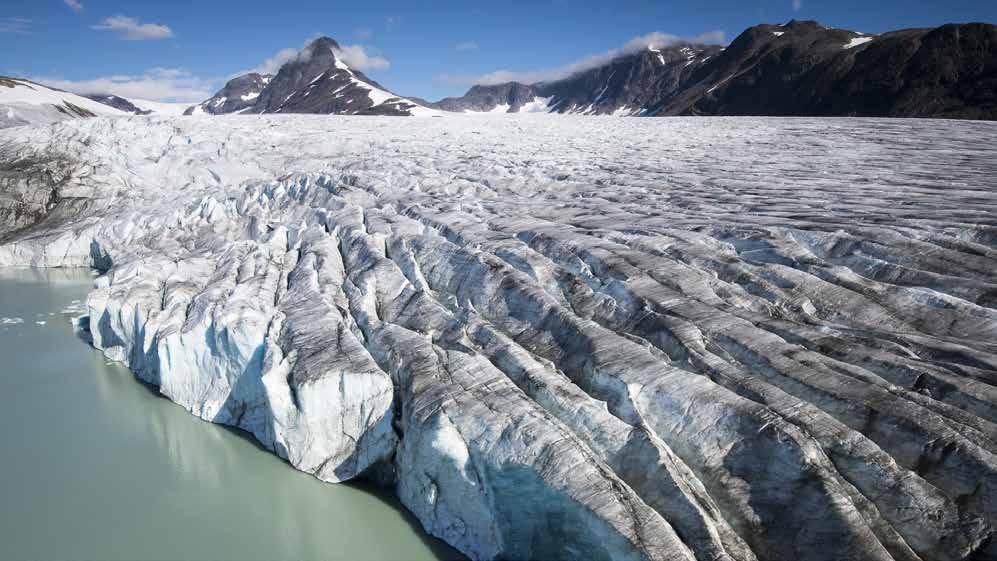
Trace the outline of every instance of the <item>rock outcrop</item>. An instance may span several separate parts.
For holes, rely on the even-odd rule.
[[[92,120],[0,133],[0,200],[53,201],[46,211],[15,213],[19,228],[0,239],[0,265],[93,265],[103,272],[87,302],[93,344],[196,416],[248,430],[266,448],[327,482],[370,476],[388,483],[427,529],[475,559],[805,560],[967,560],[993,557],[992,527],[997,515],[997,222],[993,217],[997,130],[985,123],[872,120],[603,120],[572,118],[386,120],[265,116],[258,119]]]

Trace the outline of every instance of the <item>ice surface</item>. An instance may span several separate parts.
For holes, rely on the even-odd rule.
[[[150,111],[155,115],[166,116],[178,116],[183,115],[184,111],[195,104],[192,103],[163,102],[138,99],[128,99],[131,103],[140,109]]]
[[[428,529],[476,559],[953,560],[992,555],[991,526],[997,514],[997,247],[997,125],[977,122],[843,119],[598,119],[524,114],[501,119],[399,119],[322,116],[229,116],[212,119],[92,119],[0,132],[0,179],[0,213],[23,229],[2,234],[1,265],[93,265],[105,270],[86,304],[93,344],[203,419],[241,427],[300,469],[332,482],[370,475],[392,482],[400,498]]]

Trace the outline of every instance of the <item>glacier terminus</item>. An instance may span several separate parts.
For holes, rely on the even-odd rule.
[[[997,559],[997,188],[997,125],[969,121],[801,118],[705,118],[625,119],[563,115],[431,116],[409,118],[297,115],[91,118],[0,130],[0,266],[93,267],[100,272],[80,322],[95,347],[201,419],[241,428],[296,468],[332,483],[364,478],[387,484],[427,530],[475,560],[546,559],[720,561]]]

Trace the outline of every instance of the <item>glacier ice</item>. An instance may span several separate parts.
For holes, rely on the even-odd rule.
[[[197,416],[243,429],[296,467],[331,483],[369,476],[389,483],[425,528],[475,559],[948,560],[993,555],[992,525],[997,516],[997,191],[997,127],[987,123],[906,120],[738,119],[611,120],[523,115],[501,119],[446,118],[396,119],[320,116],[94,119],[0,132],[0,265],[93,266],[102,272],[85,306],[92,344]]]

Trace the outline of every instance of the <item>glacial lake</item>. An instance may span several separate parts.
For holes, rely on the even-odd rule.
[[[415,519],[386,491],[365,486],[326,484],[298,471],[236,431],[199,420],[136,380],[126,368],[113,364],[74,335],[70,319],[81,312],[64,311],[74,302],[83,301],[93,282],[88,270],[0,269],[0,491],[0,559],[53,560],[57,559],[150,560],[209,559],[227,560],[320,559],[408,561],[463,558],[454,550],[425,534]]]

